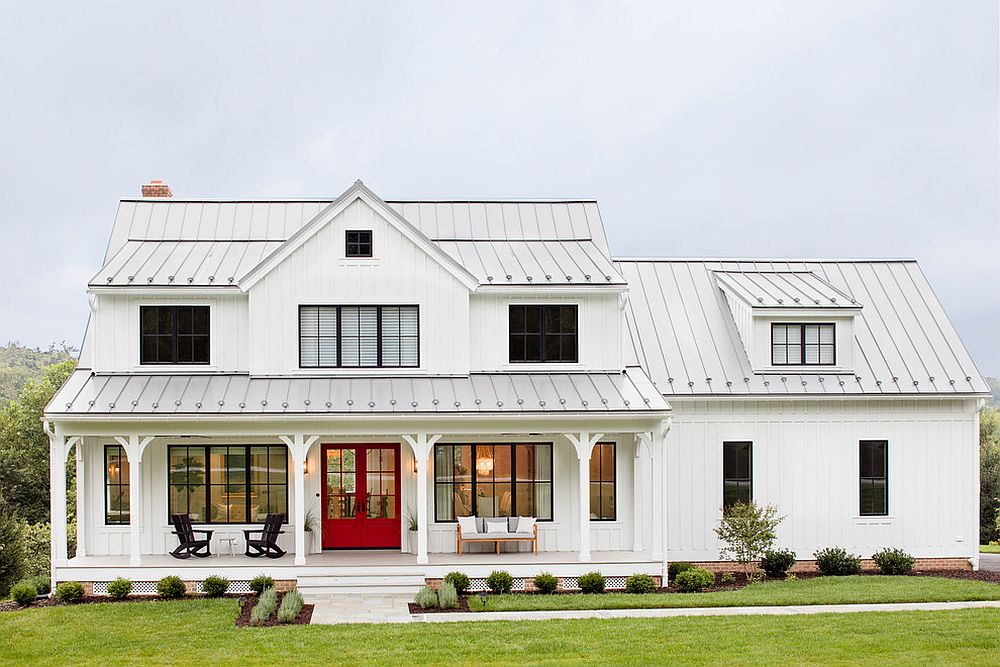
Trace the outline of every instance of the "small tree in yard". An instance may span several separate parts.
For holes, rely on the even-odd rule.
[[[723,510],[723,518],[714,532],[725,545],[721,550],[720,555],[724,560],[733,560],[739,563],[748,577],[752,575],[752,564],[760,559],[763,553],[772,547],[776,539],[776,528],[784,517],[777,516],[777,508],[771,505],[761,506],[752,501],[748,503],[738,502]]]

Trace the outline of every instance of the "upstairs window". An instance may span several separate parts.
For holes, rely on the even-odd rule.
[[[578,361],[578,314],[576,305],[510,305],[509,310],[509,362],[514,363],[542,363],[555,362],[574,363]]]
[[[372,257],[372,230],[350,230],[346,232],[346,249],[345,253],[347,258],[368,258]]]
[[[888,442],[883,440],[862,440],[860,444],[860,516],[888,516],[888,489],[887,485],[888,469]]]
[[[394,368],[419,366],[419,306],[300,306],[300,335],[299,354],[301,368]]]
[[[723,442],[723,510],[727,509],[737,502],[748,503],[752,500],[752,443],[747,441]]]
[[[835,347],[835,327],[833,323],[814,324],[792,323],[772,323],[772,365],[835,365],[836,360]]]
[[[140,364],[146,365],[175,364],[208,364],[210,360],[209,331],[210,327],[209,306],[140,306],[141,341],[140,346]]]

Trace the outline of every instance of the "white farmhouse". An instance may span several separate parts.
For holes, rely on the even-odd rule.
[[[612,259],[595,201],[385,201],[358,181],[336,200],[179,200],[159,181],[143,187],[143,197],[120,200],[104,264],[88,284],[91,314],[78,368],[45,411],[51,446],[53,580],[78,580],[100,593],[115,576],[131,578],[140,592],[164,575],[179,574],[190,583],[223,573],[237,590],[259,572],[314,593],[364,588],[411,589],[455,569],[471,575],[475,586],[493,569],[507,569],[518,582],[548,570],[570,588],[584,571],[600,570],[613,588],[634,572],[662,576],[669,560],[718,562],[720,545],[713,531],[726,505],[741,499],[774,504],[784,516],[778,541],[807,562],[818,548],[838,545],[865,556],[884,546],[901,546],[929,566],[978,566],[978,482],[977,409],[989,390],[916,263],[908,260],[802,260]],[[77,551],[68,555],[64,480],[69,455],[77,462]]]

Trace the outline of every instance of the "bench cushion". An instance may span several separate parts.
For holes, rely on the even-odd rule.
[[[458,522],[462,532],[463,539],[476,534],[480,532],[477,523],[477,518],[474,516],[470,516],[466,517],[458,517]]]
[[[534,517],[518,517],[516,527],[514,530],[518,533],[532,533],[536,520]]]
[[[505,537],[508,534],[497,534],[477,533],[466,535],[463,530],[462,541],[495,541],[496,539]]]
[[[505,518],[491,519],[486,519],[486,533],[493,535],[500,535],[509,533],[509,521]]]

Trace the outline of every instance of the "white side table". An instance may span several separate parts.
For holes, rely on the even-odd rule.
[[[222,556],[223,545],[228,545],[228,551],[230,556],[235,556],[235,550],[238,539],[238,537],[232,536],[221,536],[218,538],[219,544],[219,555]]]

